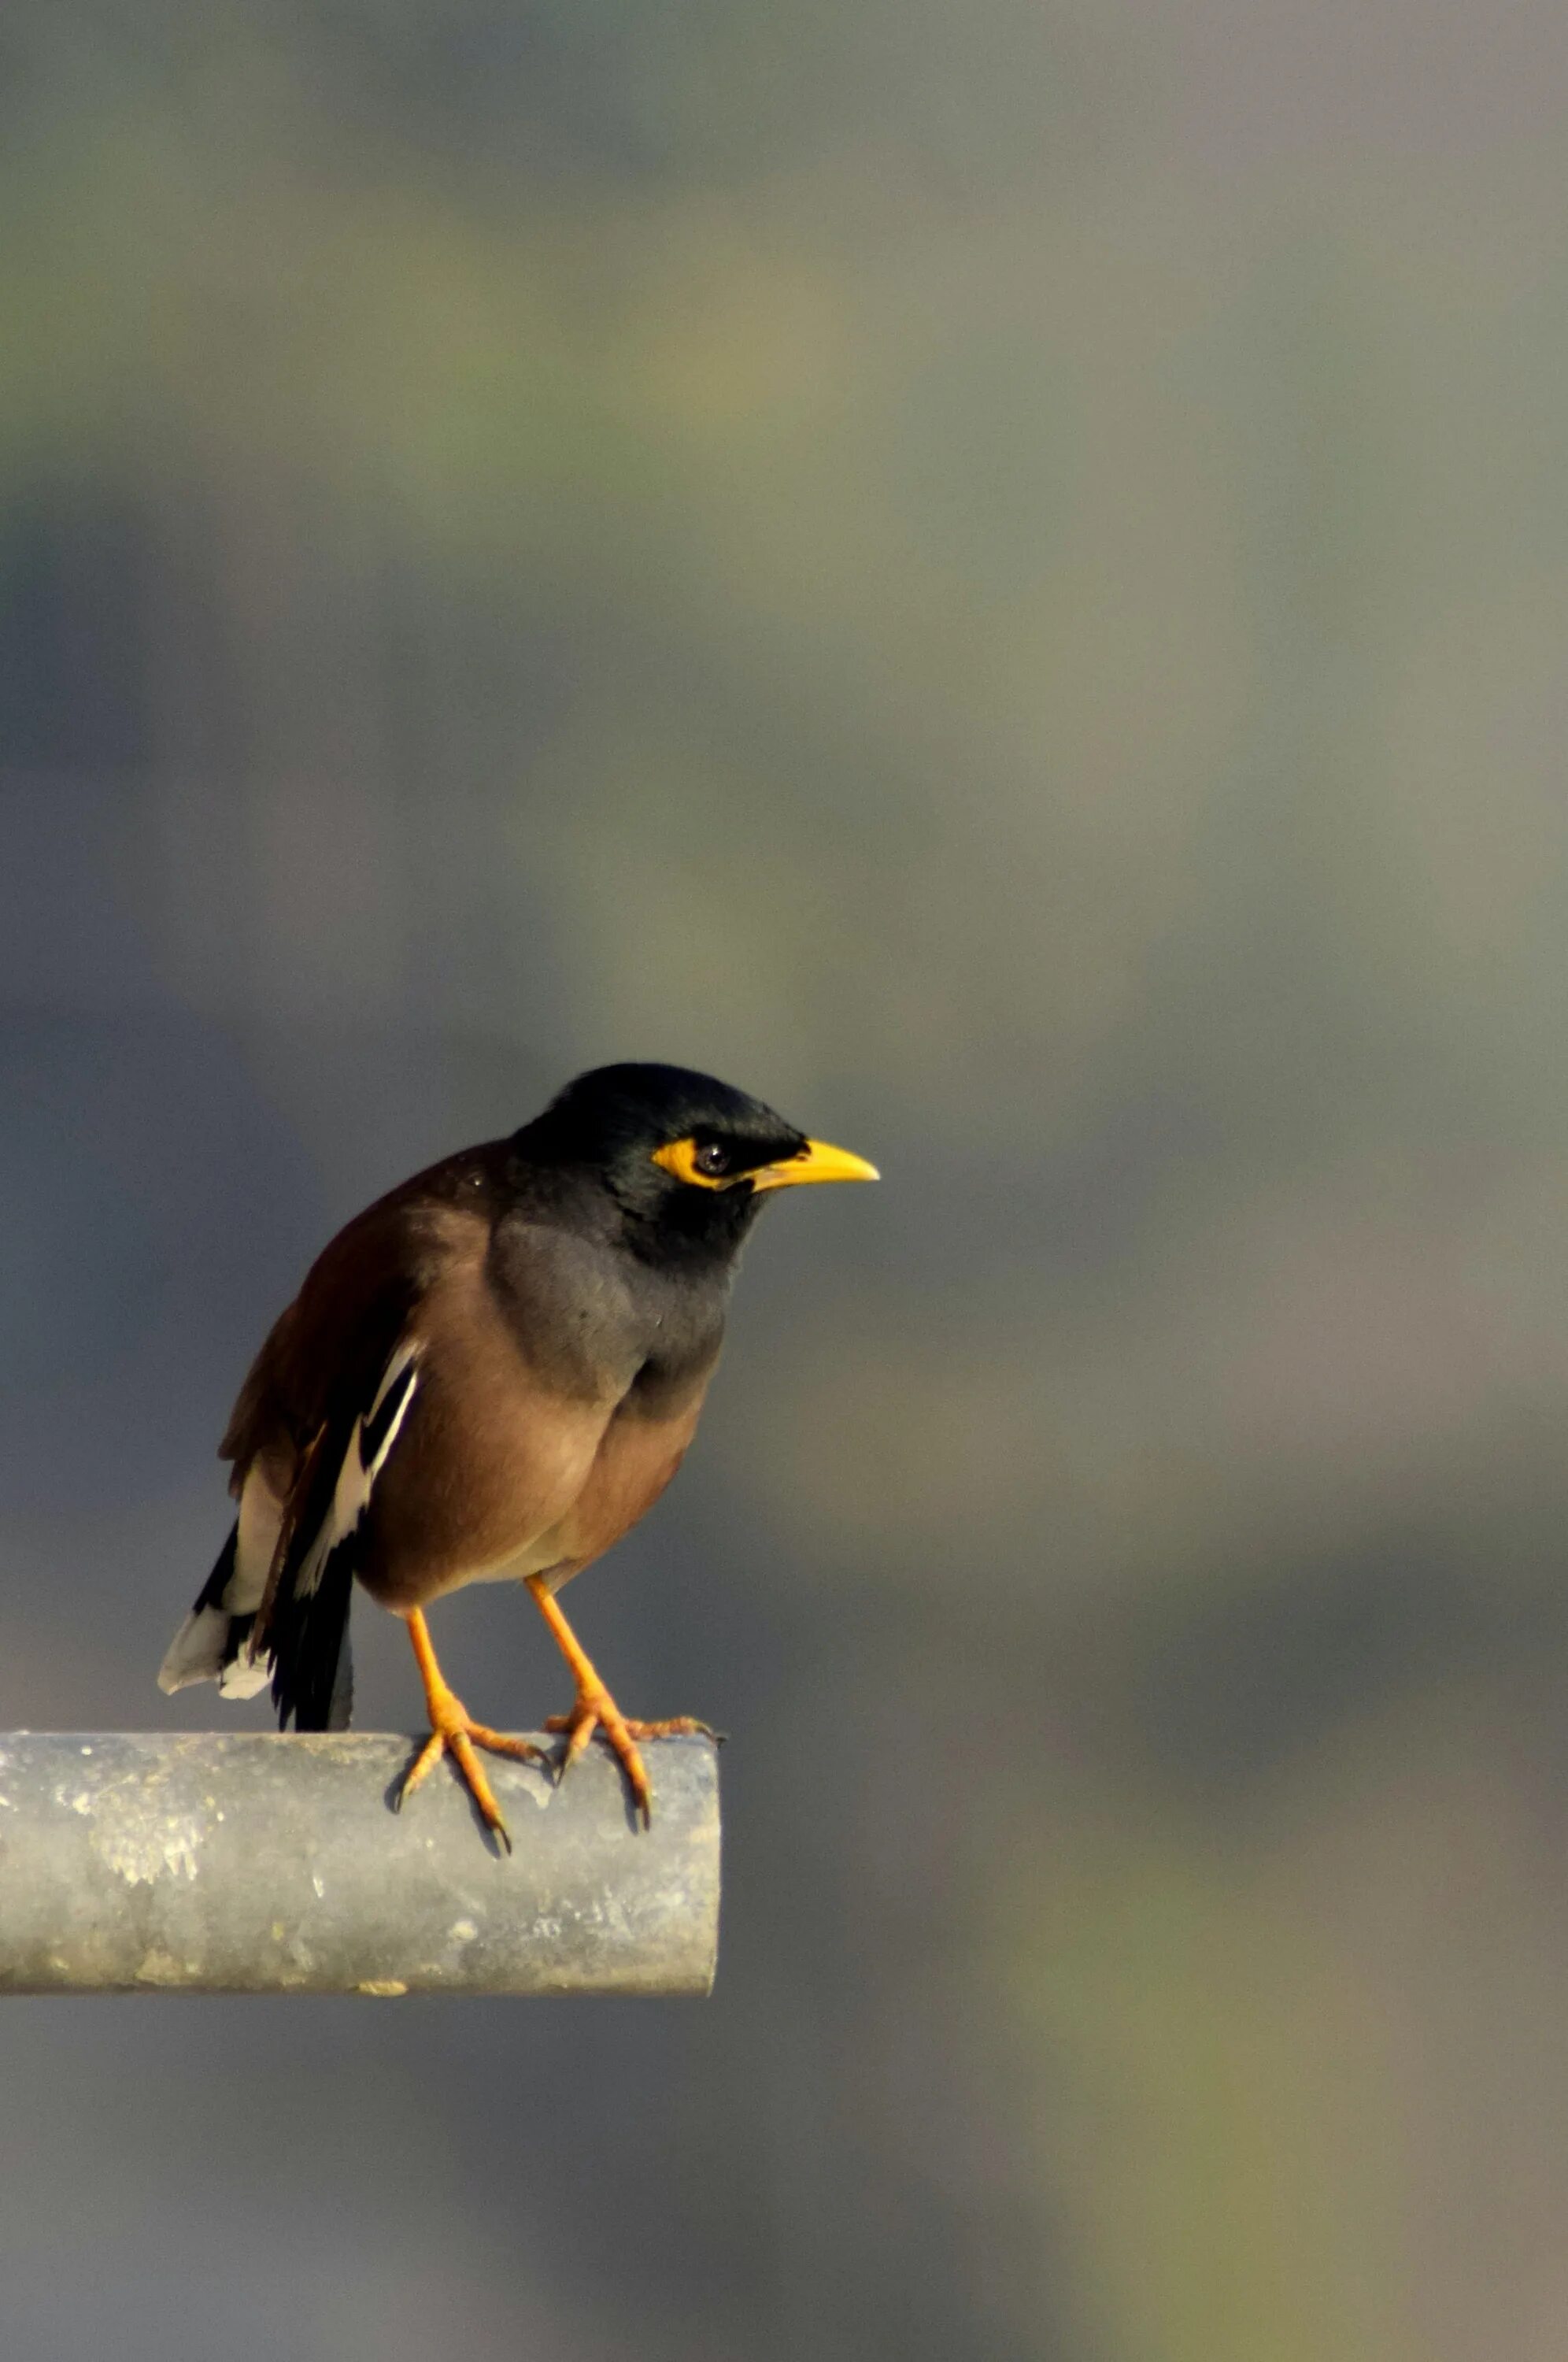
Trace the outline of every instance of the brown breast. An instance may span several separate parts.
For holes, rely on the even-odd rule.
[[[615,1543],[656,1502],[677,1472],[695,1431],[712,1368],[695,1383],[690,1396],[678,1409],[663,1407],[654,1416],[624,1404],[610,1421],[578,1498],[550,1539],[558,1555],[549,1563],[549,1588],[553,1592]]]

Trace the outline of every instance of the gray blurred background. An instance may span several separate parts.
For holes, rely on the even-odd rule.
[[[1555,2362],[1568,2348],[1568,15],[1552,0],[1489,12],[1452,0],[13,0],[0,29],[0,1727],[262,1724],[265,1710],[155,1692],[156,1662],[226,1530],[215,1439],[259,1336],[334,1226],[422,1161],[515,1126],[577,1068],[630,1055],[708,1065],[883,1165],[884,1187],[785,1204],[754,1242],[725,1368],[688,1472],[648,1524],[572,1593],[573,1616],[629,1712],[700,1712],[727,1728],[728,1904],[719,1991],[704,2004],[7,2003],[0,2016],[0,2344],[7,2361],[469,2362]],[[475,1712],[523,1726],[564,1704],[563,1671],[524,1598],[488,1590],[441,1609],[436,1639]],[[398,1628],[359,1612],[360,1721],[414,1729],[419,1694]]]

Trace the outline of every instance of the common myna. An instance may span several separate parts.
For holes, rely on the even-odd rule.
[[[334,1237],[267,1338],[242,1387],[221,1445],[239,1508],[234,1529],[160,1671],[166,1692],[211,1677],[227,1695],[250,1695],[269,1682],[282,1727],[345,1728],[352,1702],[348,1620],[354,1578],[407,1625],[424,1685],[432,1732],[403,1779],[400,1803],[449,1749],[489,1828],[509,1840],[474,1748],[525,1758],[540,1750],[474,1722],[441,1676],[424,1612],[440,1595],[474,1581],[523,1580],[571,1668],[577,1697],[547,1728],[562,1732],[561,1774],[598,1729],[618,1756],[645,1824],[651,1794],[637,1739],[706,1727],[688,1717],[651,1723],[624,1718],[566,1621],[556,1595],[569,1579],[622,1537],[664,1491],[689,1446],[718,1354],[737,1254],[766,1194],[792,1184],[877,1178],[863,1158],[806,1137],[756,1100],[704,1075],[668,1065],[628,1063],[583,1075],[513,1136],[450,1155],[372,1204]]]

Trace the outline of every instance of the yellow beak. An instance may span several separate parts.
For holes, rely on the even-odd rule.
[[[792,1158],[756,1169],[748,1176],[756,1192],[804,1183],[878,1180],[880,1176],[876,1167],[866,1160],[847,1151],[819,1141],[808,1140],[803,1149]]]

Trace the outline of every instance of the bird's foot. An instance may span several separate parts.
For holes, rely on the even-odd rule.
[[[566,1743],[557,1757],[556,1775],[558,1783],[597,1731],[619,1759],[645,1829],[651,1825],[651,1787],[636,1741],[677,1735],[717,1736],[706,1723],[687,1716],[653,1721],[625,1718],[602,1685],[580,1689],[570,1713],[547,1718],[545,1727],[550,1732],[566,1734]]]
[[[422,1783],[443,1752],[449,1752],[488,1829],[507,1854],[513,1849],[506,1825],[475,1751],[477,1748],[521,1760],[548,1760],[544,1752],[531,1742],[474,1723],[455,1694],[444,1689],[428,1699],[433,1727],[429,1737],[403,1780],[394,1801],[394,1810],[401,1811],[403,1802]]]

